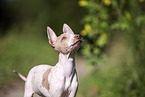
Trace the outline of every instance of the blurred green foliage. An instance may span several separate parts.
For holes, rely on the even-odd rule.
[[[81,33],[86,41],[83,46],[82,53],[89,58],[88,65],[94,65],[94,70],[86,79],[83,83],[82,88],[79,90],[84,93],[82,93],[83,97],[97,97],[95,96],[102,97],[145,97],[145,68],[145,28],[144,30],[145,24],[145,0],[79,0],[78,4],[86,9],[88,12],[82,20],[83,26],[84,24],[84,28]],[[99,65],[105,60],[105,65]],[[112,49],[112,51],[109,50]]]
[[[84,28],[81,32],[81,35],[84,36],[87,41],[84,44],[84,46],[82,52],[86,57],[87,55],[89,59],[88,64],[92,64],[96,66],[97,62],[104,61],[102,60],[106,57],[104,54],[106,45],[110,39],[111,38],[113,37],[110,35],[116,31],[120,31],[128,33],[129,39],[137,40],[143,33],[142,29],[145,22],[145,16],[144,11],[145,13],[144,3],[145,5],[144,0],[79,0],[79,5],[85,8],[88,12],[86,15],[82,20],[83,24],[84,24]],[[138,39],[141,40],[143,39]]]
[[[128,38],[123,35],[119,33],[118,32],[116,36],[112,41],[111,46],[109,50],[108,51],[108,56],[106,61],[106,65],[100,65],[102,64],[95,65],[93,70],[92,71],[85,79],[86,80],[81,80],[80,85],[81,89],[80,87],[78,94],[79,92],[82,97],[144,97],[145,95],[144,91],[145,89],[145,75],[144,77],[145,69],[145,61],[136,62],[134,58],[134,52],[133,54],[129,45],[128,44],[127,39]],[[117,37],[119,36],[117,35],[122,35],[122,36]],[[144,50],[143,54],[145,52]]]

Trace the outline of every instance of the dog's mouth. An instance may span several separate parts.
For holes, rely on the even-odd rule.
[[[82,39],[78,39],[74,42],[75,43],[70,46],[76,46],[82,43]]]

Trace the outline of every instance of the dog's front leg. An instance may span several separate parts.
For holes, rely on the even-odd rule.
[[[70,97],[75,97],[78,89],[78,83],[77,78],[77,74],[75,74],[70,88],[71,90],[69,96]]]
[[[75,97],[77,92],[78,87],[76,86],[74,86],[72,90],[71,89],[70,93],[68,97]]]

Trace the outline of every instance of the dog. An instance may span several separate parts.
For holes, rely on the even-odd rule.
[[[74,34],[74,33],[70,27],[66,24],[64,24],[63,27],[63,34],[57,37],[54,31],[49,27],[47,27],[47,33],[49,41],[49,42],[53,48],[55,50],[59,52],[59,59],[58,63],[54,66],[46,65],[39,65],[32,68],[29,72],[27,78],[26,78],[15,70],[12,71],[19,75],[19,77],[25,81],[25,86],[24,97],[33,97],[34,92],[35,93],[41,96],[46,97],[75,97],[78,87],[78,81],[77,74],[75,66],[75,54],[78,50],[82,42],[82,38],[78,34]]]

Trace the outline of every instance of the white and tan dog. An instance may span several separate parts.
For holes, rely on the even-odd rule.
[[[59,59],[58,63],[54,66],[46,65],[39,65],[32,68],[29,73],[26,79],[23,75],[22,75],[14,70],[25,82],[26,80],[25,87],[24,97],[32,97],[34,93],[36,93],[41,96],[48,97],[75,97],[77,90],[78,86],[77,71],[76,73],[75,62],[75,57],[74,55],[79,48],[82,41],[80,35],[75,35],[71,29],[67,24],[64,24],[63,27],[63,32],[65,32],[58,37],[57,37],[53,30],[49,27],[47,27],[47,31],[49,42],[55,50],[59,51]]]

